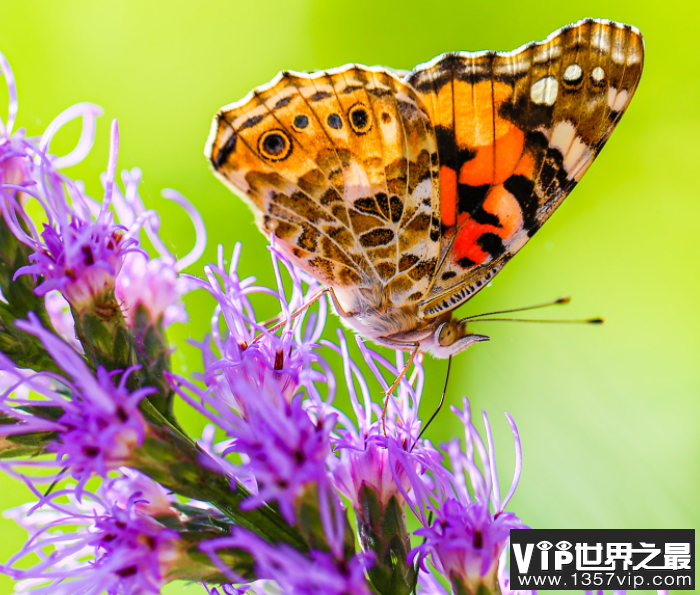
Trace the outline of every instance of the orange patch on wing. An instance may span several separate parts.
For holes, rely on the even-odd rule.
[[[465,214],[459,216],[459,230],[452,248],[452,258],[455,263],[465,257],[477,264],[481,264],[487,260],[489,256],[476,242],[483,233],[493,233],[498,235],[505,243],[521,228],[523,223],[522,210],[516,198],[500,184],[490,190],[484,202],[484,210],[498,217],[500,223],[498,227],[488,224],[480,224]]]
[[[536,163],[535,159],[529,151],[525,151],[523,154],[521,159],[513,173],[515,175],[522,175],[531,179],[533,179],[535,173]]]
[[[464,81],[454,80],[454,123],[456,143],[463,148],[472,148],[490,145],[497,139],[507,133],[513,125],[508,121],[498,117],[498,106],[511,97],[513,90],[510,85],[500,82],[493,82],[493,89],[490,81],[483,81],[473,85]]]
[[[501,185],[499,185],[491,189],[484,202],[483,208],[488,212],[498,217],[500,222],[500,227],[494,231],[505,241],[513,235],[516,231],[522,227],[523,221],[522,210],[516,198]]]
[[[457,174],[455,170],[447,166],[441,166],[440,171],[440,208],[442,224],[448,227],[452,227],[456,224],[457,204]]]
[[[479,147],[474,158],[464,163],[460,171],[459,182],[473,186],[500,184],[512,175],[522,157],[524,142],[524,135],[522,131],[513,125],[508,132],[496,140],[495,144]],[[494,149],[495,151],[495,163],[494,160]]]
[[[429,105],[429,109],[431,113],[431,120],[434,126],[439,125],[449,130],[453,129],[453,105],[452,86],[446,83],[437,94],[431,92],[432,101],[424,102]]]
[[[468,219],[460,229],[452,247],[451,253],[453,261],[457,262],[465,257],[477,264],[481,264],[490,256],[476,243],[478,239],[483,233],[497,229],[490,225],[479,224],[472,219]]]

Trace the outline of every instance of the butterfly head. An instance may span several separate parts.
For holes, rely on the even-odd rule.
[[[423,350],[428,351],[435,357],[444,359],[461,352],[474,343],[482,342],[490,340],[488,336],[475,334],[469,332],[465,321],[452,318],[448,318],[437,325],[433,334],[421,343]]]

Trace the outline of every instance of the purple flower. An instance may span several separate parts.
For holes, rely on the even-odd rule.
[[[78,482],[78,493],[93,473],[106,477],[108,472],[128,462],[134,449],[143,442],[147,426],[138,408],[140,400],[155,390],[150,388],[138,389],[132,393],[127,390],[126,383],[133,368],[125,371],[115,384],[116,373],[109,373],[100,366],[95,377],[77,352],[41,326],[36,316],[30,314],[29,321],[18,321],[17,327],[38,337],[47,351],[71,380],[48,373],[31,374],[16,370],[8,361],[3,362],[4,374],[17,377],[17,383],[3,393],[0,410],[23,424],[0,426],[0,434],[40,431],[56,431],[58,436],[48,449],[56,454],[55,464],[67,467]],[[55,422],[20,411],[17,406],[58,407],[64,412]],[[41,396],[43,400],[12,398],[14,388],[22,384]]]
[[[212,325],[212,341],[219,355],[206,343],[201,346],[205,363],[204,380],[208,388],[204,391],[184,378],[172,376],[173,387],[184,399],[226,433],[226,442],[211,446],[225,457],[236,454],[242,456],[242,463],[235,468],[235,475],[240,478],[255,478],[257,493],[244,504],[249,507],[259,506],[268,501],[277,501],[283,516],[291,523],[295,517],[295,502],[311,484],[319,489],[319,500],[333,500],[332,508],[341,508],[332,492],[325,462],[330,453],[330,436],[335,425],[336,415],[328,415],[313,382],[328,379],[310,367],[314,363],[327,366],[315,352],[315,342],[322,331],[325,318],[325,303],[319,317],[304,325],[304,316],[287,321],[279,337],[268,331],[265,325],[257,321],[250,295],[267,294],[282,303],[282,316],[289,319],[294,308],[302,303],[317,287],[314,281],[305,292],[297,272],[272,249],[272,256],[278,280],[278,291],[255,286],[253,279],[240,280],[236,272],[240,249],[239,244],[234,251],[230,270],[226,272],[223,265],[223,251],[219,250],[219,264],[205,269],[209,283],[206,287],[218,301]],[[293,283],[292,296],[288,302],[282,283],[279,262],[289,271]],[[338,534],[330,517],[339,517],[327,511],[323,515],[328,526],[327,536]],[[298,390],[303,387],[313,398],[304,400]],[[228,330],[223,334],[218,330],[222,320]]]
[[[48,219],[40,238],[34,238],[26,234],[22,241],[34,246],[36,252],[29,257],[32,264],[19,269],[14,277],[26,274],[43,277],[43,281],[36,288],[37,295],[43,295],[52,290],[59,290],[74,308],[81,309],[94,302],[101,316],[108,319],[113,317],[116,304],[113,299],[114,283],[126,254],[138,249],[135,240],[124,226],[115,223],[113,214],[109,209],[112,198],[118,148],[118,128],[115,120],[112,127],[111,147],[103,201],[100,206],[84,195],[80,185],[54,171],[52,163],[44,154],[40,154],[41,164],[39,168],[41,194],[34,195],[44,208]],[[51,139],[49,135],[44,147],[45,152]]]
[[[488,451],[472,422],[468,401],[464,399],[462,411],[452,408],[461,420],[465,429],[465,449],[457,438],[444,445],[451,467],[429,465],[426,469],[432,480],[431,484],[414,470],[413,463],[405,452],[392,449],[392,454],[408,474],[411,482],[412,494],[405,494],[408,503],[423,527],[413,533],[424,540],[411,551],[411,559],[417,559],[423,572],[430,572],[426,563],[429,558],[433,567],[450,581],[455,592],[477,593],[481,585],[492,591],[496,591],[499,560],[508,540],[510,529],[525,527],[514,514],[504,510],[514,493],[520,476],[522,458],[519,437],[514,421],[506,414],[514,436],[516,453],[516,470],[511,486],[505,499],[501,502],[490,426],[485,411],[484,420],[488,444]],[[481,463],[483,474],[476,463],[475,452]]]
[[[101,114],[100,107],[86,103],[74,105],[57,116],[40,139],[28,138],[22,130],[12,134],[17,107],[17,99],[12,72],[4,57],[0,55],[0,66],[5,74],[10,100],[9,116],[6,124],[0,124],[0,195],[5,199],[0,202],[3,218],[16,238],[33,249],[29,265],[19,269],[14,276],[29,274],[43,278],[36,290],[38,296],[55,289],[60,290],[72,305],[81,306],[93,297],[110,291],[124,254],[134,249],[134,241],[125,236],[125,229],[115,224],[107,209],[111,195],[118,142],[116,123],[113,127],[112,147],[106,192],[102,206],[85,196],[81,185],[60,174],[58,170],[81,161],[93,145],[96,117]],[[59,157],[49,154],[50,144],[57,132],[67,123],[78,118],[82,118],[83,126],[78,144],[69,154]],[[40,235],[32,222],[25,212],[24,206],[29,200],[37,200],[47,220]]]
[[[207,342],[201,346],[205,363],[204,382],[219,398],[245,417],[245,406],[251,392],[257,395],[264,393],[271,402],[289,401],[300,387],[304,387],[316,400],[320,399],[313,381],[325,382],[325,376],[310,367],[315,363],[328,370],[327,366],[316,352],[316,344],[323,330],[327,309],[326,301],[320,301],[318,314],[306,312],[290,321],[292,311],[307,302],[320,287],[316,282],[293,267],[271,247],[272,260],[278,286],[276,290],[254,285],[255,278],[240,279],[236,270],[240,256],[241,246],[237,244],[233,253],[229,270],[225,270],[223,249],[219,248],[218,263],[204,267],[208,282],[196,280],[199,286],[209,291],[217,301],[211,327],[211,346]],[[281,308],[280,319],[287,320],[279,336],[269,331],[265,323],[259,322],[250,299],[253,295],[262,296],[266,295],[279,302]],[[280,265],[288,272],[292,282],[291,298],[287,298],[284,290]],[[226,329],[223,334],[220,330],[222,322]]]
[[[37,595],[97,595],[105,592],[111,595],[143,595],[159,593],[170,570],[176,568],[181,554],[177,532],[167,529],[151,517],[141,512],[138,505],[145,497],[138,489],[142,483],[132,486],[132,494],[127,502],[114,502],[105,486],[96,495],[85,491],[80,494],[69,488],[57,491],[46,497],[40,497],[38,504],[28,504],[5,513],[28,531],[29,539],[20,552],[11,558],[1,569],[18,582],[16,592]]]
[[[365,571],[372,558],[362,553],[347,560],[337,560],[329,553],[311,550],[307,556],[285,545],[272,545],[244,530],[236,529],[230,537],[211,540],[202,544],[201,548],[223,574],[231,577],[232,582],[241,582],[223,563],[216,553],[218,549],[234,547],[248,550],[254,556],[256,575],[263,579],[274,580],[285,595],[370,595],[365,576]]]
[[[345,379],[351,405],[357,421],[357,425],[338,410],[339,428],[333,442],[334,450],[339,456],[329,458],[329,464],[336,489],[349,499],[358,512],[362,510],[360,495],[365,486],[377,493],[382,508],[393,497],[403,500],[402,493],[410,489],[410,482],[402,467],[389,459],[388,443],[396,449],[410,451],[415,445],[416,453],[424,451],[423,442],[416,443],[420,427],[418,415],[425,373],[420,363],[415,366],[416,386],[405,380],[401,382],[388,404],[386,424],[381,423],[382,405],[372,402],[370,385],[357,364],[350,356],[347,342],[342,332],[338,331],[339,347],[328,341],[323,341],[324,345],[342,356]],[[394,366],[378,353],[368,348],[358,336],[357,342],[364,360],[375,379],[385,391],[389,386],[379,368],[387,370],[390,376],[398,374],[404,365],[403,352],[396,351],[397,361]]]
[[[177,498],[160,485],[142,473],[122,466],[119,470],[120,475],[107,481],[103,489],[105,494],[109,501],[126,510],[135,493],[139,493],[139,498],[133,501],[134,510],[141,515],[156,517],[178,516],[177,512],[172,505],[178,502]]]

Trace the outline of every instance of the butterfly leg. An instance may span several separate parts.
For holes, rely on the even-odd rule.
[[[351,316],[351,313],[346,312],[341,305],[334,291],[333,287],[328,287],[323,290],[328,291],[331,297],[333,304],[336,309],[338,315],[343,318],[347,318]]]
[[[414,366],[414,370],[409,380],[409,383],[412,387],[415,383],[417,378],[418,372],[418,368]],[[417,365],[422,364],[424,359],[424,352],[419,352],[416,356],[415,361]]]
[[[315,293],[309,301],[298,308],[287,318],[282,319],[276,324],[268,329],[272,334],[287,323],[297,317],[322,297],[330,288],[323,288]],[[252,344],[261,339],[265,335],[260,334],[250,343]]]
[[[324,287],[315,293],[308,302],[296,309],[289,317],[279,321],[278,323],[268,329],[271,334],[285,325],[289,321],[297,317],[322,297],[325,293],[329,293],[339,316],[344,317],[351,316],[341,306],[334,292],[332,287]],[[252,344],[261,339],[264,335],[260,334],[250,343]]]
[[[417,342],[413,347],[413,348],[406,364],[391,386],[385,391],[384,400],[384,405],[382,413],[382,426],[384,435],[386,436],[386,417],[389,399],[394,390],[396,389],[403,378],[406,374],[409,368],[413,362],[418,352],[420,346]]]

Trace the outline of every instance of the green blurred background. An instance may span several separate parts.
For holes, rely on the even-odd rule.
[[[143,168],[145,204],[163,214],[163,237],[180,256],[191,248],[194,234],[187,218],[159,196],[163,187],[179,189],[197,205],[207,223],[209,240],[205,258],[189,271],[198,274],[221,242],[230,250],[237,239],[245,244],[241,272],[272,281],[263,242],[246,207],[213,177],[201,153],[213,115],[220,106],[240,98],[284,69],[313,70],[354,62],[406,69],[449,50],[511,49],[586,16],[602,17],[634,24],[646,35],[646,70],[634,101],[599,159],[560,210],[491,285],[461,309],[465,314],[524,305],[565,295],[573,295],[573,304],[550,314],[568,317],[606,316],[605,326],[485,324],[477,328],[493,338],[456,358],[447,400],[454,404],[467,394],[476,410],[487,408],[494,428],[501,481],[507,487],[513,467],[512,439],[502,413],[507,409],[518,423],[524,447],[524,472],[512,508],[529,526],[547,528],[700,528],[700,433],[697,427],[700,416],[699,195],[698,191],[700,56],[697,46],[697,3],[611,0],[590,2],[401,0],[223,2],[208,0],[190,2],[2,0],[0,47],[15,70],[20,98],[19,125],[40,134],[58,112],[78,101],[94,101],[105,108],[93,154],[67,173],[84,180],[91,195],[100,196],[99,174],[106,166],[109,120],[119,118],[121,136],[120,168]],[[203,336],[212,306],[204,294],[187,297],[192,323],[173,327],[170,336],[179,346],[173,360],[180,372],[197,370],[201,362],[184,340]],[[446,362],[427,361],[426,411],[437,403]],[[0,559],[5,560],[25,540],[22,530],[1,519]],[[28,499],[26,490],[3,476],[0,508],[17,505]],[[447,413],[431,429],[433,440],[445,439],[459,429]],[[57,139],[56,149],[71,147],[78,125]],[[199,586],[170,585],[166,594],[201,593]],[[1,577],[0,594],[13,591],[9,580]],[[200,420],[187,419],[188,428],[199,434]]]

